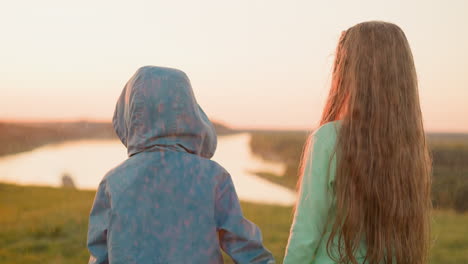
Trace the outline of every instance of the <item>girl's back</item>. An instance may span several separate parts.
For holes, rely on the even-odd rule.
[[[303,164],[304,168],[304,172],[300,184],[298,208],[296,208],[295,223],[291,231],[291,236],[285,261],[287,263],[311,263],[313,258],[313,263],[328,264],[337,263],[329,255],[327,249],[327,245],[332,229],[326,224],[330,221],[333,221],[336,208],[334,207],[335,197],[334,191],[336,172],[336,152],[335,152],[340,125],[340,121],[334,121],[325,124],[318,128],[308,140],[304,155],[307,156],[307,163]],[[365,249],[364,243],[359,247],[358,263],[364,263]],[[311,250],[296,250],[299,248],[308,248]],[[313,251],[313,257],[309,254]]]

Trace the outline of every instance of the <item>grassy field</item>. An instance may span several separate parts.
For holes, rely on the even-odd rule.
[[[87,263],[88,253],[85,246],[87,225],[87,218],[94,195],[94,191],[79,191],[71,189],[61,189],[45,187],[28,187],[0,184],[0,264],[18,264],[31,263],[70,264]],[[433,223],[434,246],[431,252],[432,264],[459,264],[468,263],[468,214],[456,214],[451,211],[435,211]],[[272,206],[243,203],[242,205],[245,215],[251,220],[257,223],[262,229],[266,246],[273,252],[279,263],[281,263],[287,241],[291,220],[291,207]]]
[[[85,263],[89,257],[86,247],[86,237],[88,216],[94,197],[94,191],[81,191],[70,189],[43,187],[28,187],[12,185],[0,184],[0,263],[5,264],[45,263],[56,264],[62,263],[66,264]],[[269,249],[273,251],[278,258],[282,260],[291,220],[291,208],[287,207],[261,205],[242,203],[243,209],[248,218],[259,224],[264,233],[264,240]]]

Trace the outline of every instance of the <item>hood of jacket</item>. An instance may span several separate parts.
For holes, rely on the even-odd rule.
[[[146,66],[137,70],[125,86],[117,102],[113,120],[113,126],[118,136],[127,149],[129,156],[146,151],[154,151],[160,149],[169,149],[179,151],[183,151],[209,159],[213,156],[216,149],[217,141],[216,133],[213,125],[196,101],[190,82],[186,74],[179,70],[161,67]]]

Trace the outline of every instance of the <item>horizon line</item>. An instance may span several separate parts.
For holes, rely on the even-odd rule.
[[[112,119],[88,118],[58,118],[24,119],[16,119],[0,118],[0,123],[30,124],[37,124],[41,123],[45,124],[62,123],[105,123],[112,124]],[[319,126],[311,127],[297,127],[265,126],[259,126],[255,127],[251,126],[233,126],[224,121],[218,120],[209,120],[213,123],[224,126],[229,129],[233,130],[242,131],[275,131],[279,132],[283,131],[294,132],[311,132]],[[430,134],[464,134],[468,135],[468,131],[460,130],[451,131],[443,130],[425,130],[425,133]]]

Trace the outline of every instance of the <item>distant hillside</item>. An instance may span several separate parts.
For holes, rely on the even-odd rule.
[[[37,123],[16,123],[0,122],[0,156],[21,152],[28,151],[46,144],[63,142],[61,141],[84,139],[117,139],[117,137],[111,123],[103,122],[95,122],[81,121],[79,122],[59,122]],[[214,123],[218,135],[233,133],[234,131],[226,126],[218,123]]]

